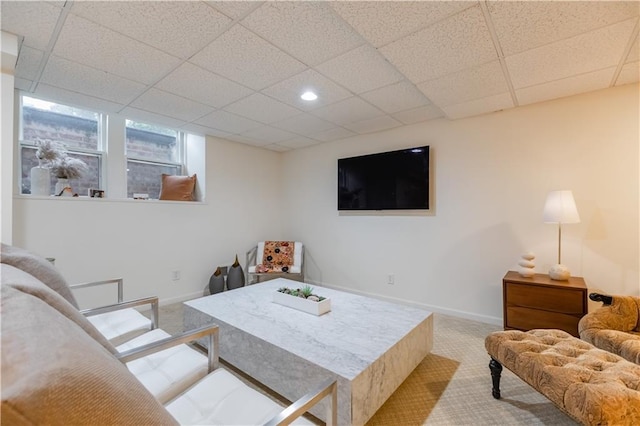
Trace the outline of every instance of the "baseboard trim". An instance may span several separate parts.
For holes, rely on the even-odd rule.
[[[320,286],[378,299],[386,301],[424,309],[437,313],[480,322],[493,325],[502,326],[503,322],[502,318],[487,316],[453,309],[445,308],[438,306],[415,302],[407,300],[374,293],[356,290],[349,288],[321,282],[318,282],[314,280],[306,280],[307,283]]]

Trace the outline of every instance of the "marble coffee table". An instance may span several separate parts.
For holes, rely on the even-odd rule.
[[[331,311],[319,317],[271,302],[272,295],[280,287],[298,288],[302,283],[280,278],[273,280],[185,302],[184,313],[185,329],[213,323],[219,325],[220,357],[291,401],[296,400],[326,378],[335,378],[338,382],[338,424],[362,425],[371,417],[433,348],[433,315],[428,311],[322,287],[314,285],[314,293],[331,299]],[[328,402],[324,401],[310,412],[325,421]]]

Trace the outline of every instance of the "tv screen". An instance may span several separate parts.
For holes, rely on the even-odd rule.
[[[348,158],[338,159],[338,210],[429,210],[429,146],[422,146],[413,148]]]

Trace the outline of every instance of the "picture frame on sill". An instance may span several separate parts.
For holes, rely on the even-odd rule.
[[[88,194],[90,198],[105,198],[105,191],[100,189],[94,189],[90,188],[88,191]]]

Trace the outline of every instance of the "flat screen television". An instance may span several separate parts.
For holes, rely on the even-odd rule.
[[[429,145],[412,148],[347,158],[338,159],[338,210],[429,210]]]

